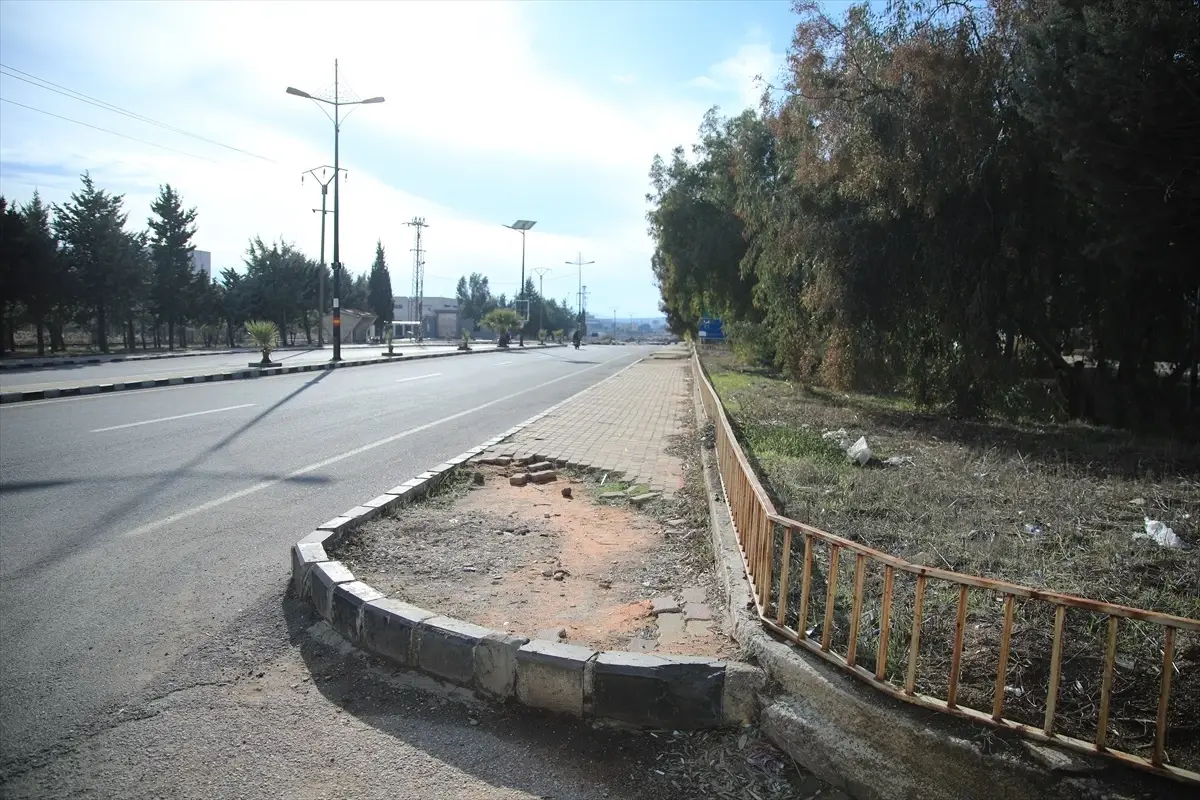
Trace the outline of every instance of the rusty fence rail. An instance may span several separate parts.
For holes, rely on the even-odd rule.
[[[698,355],[693,351],[692,361],[704,408],[715,429],[715,445],[720,475],[760,621],[766,628],[893,697],[912,704],[1013,731],[1028,738],[1089,754],[1100,754],[1138,768],[1190,784],[1200,785],[1200,774],[1168,764],[1166,751],[1175,649],[1179,635],[1200,633],[1200,620],[1132,608],[919,565],[780,515],[765,491],[740,444]],[[1153,635],[1161,656],[1156,717],[1142,721],[1154,731],[1149,758],[1107,746],[1120,632],[1123,625],[1139,625],[1138,635]],[[1069,611],[1095,615],[1104,627],[1106,644],[1100,658],[1100,691],[1094,736],[1090,741],[1057,731]],[[1008,685],[1010,651],[1018,602],[1022,604],[1022,619],[1044,619],[1049,628],[1049,661],[1044,683],[1034,688],[1041,701],[1037,720],[1017,721],[1005,715],[1006,697],[1023,695],[1027,688]],[[959,694],[969,610],[982,593],[995,603],[999,633],[989,624],[986,637],[995,637],[999,649],[989,707],[972,709]],[[956,609],[943,697],[920,691],[922,630],[932,623],[926,606],[934,593],[947,598],[946,607]],[[892,640],[897,584],[903,580],[912,584],[904,593],[904,612],[910,628],[906,642]],[[864,609],[868,575],[878,594],[877,608]],[[853,559],[853,579],[840,586],[838,567]],[[843,608],[849,594],[850,615],[838,612],[839,600]]]

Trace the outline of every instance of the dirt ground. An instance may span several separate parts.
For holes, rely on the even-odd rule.
[[[899,399],[801,389],[759,370],[745,369],[726,353],[705,355],[706,366],[754,466],[782,514],[914,562],[1191,618],[1200,618],[1200,447],[1083,425],[1019,424],[997,420],[961,420],[915,410]],[[1162,666],[1162,627],[1126,620],[1120,624],[1108,740],[1110,745],[1146,756],[1152,744]],[[1106,634],[1105,618],[1075,609],[1067,613],[1057,730],[1087,740],[1095,737]],[[1004,714],[1009,718],[1041,726],[1045,707],[1054,610],[1044,602],[1016,603]],[[959,693],[960,703],[989,711],[993,697],[1003,604],[996,594],[973,589],[970,593]],[[1168,753],[1172,764],[1200,770],[1200,636],[1184,632],[1176,636]],[[955,587],[931,582],[925,596],[917,689],[944,698],[958,601]],[[897,574],[888,640],[888,676],[902,683],[912,622],[914,579]],[[873,665],[877,649],[882,570],[868,564],[857,654]],[[846,653],[854,576],[854,558],[840,559],[832,647]],[[806,628],[819,632],[825,601],[826,547],[814,547],[816,575]],[[1167,523],[1190,547],[1176,550],[1134,538],[1147,517]],[[875,459],[864,468],[851,464],[838,444],[822,435],[841,430],[849,442],[865,436]],[[798,627],[798,581],[792,581],[788,626]],[[803,570],[803,541],[797,538],[790,558],[793,576]],[[897,467],[881,463],[893,455],[905,462]]]
[[[550,638],[600,649],[733,657],[737,646],[724,634],[710,566],[704,561],[706,532],[687,511],[688,499],[653,503],[637,511],[624,500],[600,500],[598,495],[623,488],[622,484],[600,482],[605,476],[566,475],[561,469],[557,480],[542,485],[511,486],[507,476],[518,469],[477,466],[485,483],[476,486],[467,472],[438,495],[372,521],[339,547],[338,555],[360,579],[389,595],[429,610],[531,638]],[[653,598],[679,598],[680,612],[656,618],[651,609]],[[706,605],[712,619],[685,620],[684,590],[699,609]]]

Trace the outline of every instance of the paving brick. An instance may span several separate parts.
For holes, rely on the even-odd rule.
[[[630,483],[646,485],[670,499],[679,488],[682,466],[679,460],[665,452],[673,436],[684,432],[690,408],[686,385],[689,368],[686,358],[647,359],[579,397],[547,413],[508,439],[503,452],[525,458],[566,463],[581,468],[608,471],[612,477],[620,475]]]

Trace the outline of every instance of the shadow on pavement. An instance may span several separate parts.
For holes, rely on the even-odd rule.
[[[331,703],[376,729],[457,769],[471,774],[493,786],[518,790],[537,797],[572,798],[596,797],[661,799],[684,796],[664,794],[660,786],[652,791],[645,775],[651,774],[669,736],[593,728],[572,719],[497,705],[484,705],[456,700],[430,680],[428,692],[410,684],[428,680],[346,646],[334,647],[308,631],[314,624],[334,638],[339,635],[328,629],[307,603],[298,600],[290,588],[281,602],[289,638],[312,675],[313,686]],[[527,764],[493,764],[481,752],[492,738],[504,739],[527,757]],[[458,736],[432,737],[423,732],[433,723],[459,729]]]
[[[252,427],[306,390],[326,379],[333,371],[325,371],[318,374],[231,432],[222,439],[178,467],[158,475],[143,483],[141,489],[133,495],[94,520],[93,524],[78,532],[75,536],[67,537],[64,530],[60,543],[43,556],[22,568],[22,577],[29,578],[70,555],[79,545],[80,541],[114,526],[142,504],[152,502],[157,496],[184,479],[194,477],[200,464],[229,445]],[[110,479],[88,478],[89,482],[129,483],[131,479],[129,475],[117,475]],[[234,472],[235,476],[243,480],[252,476],[244,472]],[[264,480],[278,480],[278,477],[271,477]],[[19,486],[14,491],[22,491]]]

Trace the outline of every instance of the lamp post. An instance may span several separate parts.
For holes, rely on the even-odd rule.
[[[521,278],[520,289],[518,295],[518,300],[522,299],[525,291],[525,233],[535,225],[537,221],[522,220],[518,220],[511,225],[504,225],[508,228],[519,231],[522,236],[522,247]],[[519,336],[519,346],[523,348],[524,317]]]
[[[540,267],[533,270],[539,276],[539,323],[538,328],[540,333],[544,327],[544,306],[545,302],[544,297],[544,275],[552,269],[545,267]]]
[[[335,179],[334,184],[333,263],[333,317],[332,321],[333,349],[332,362],[341,361],[340,274],[342,266],[340,259],[340,212],[339,183]],[[335,58],[335,78],[333,99],[317,96],[290,86],[285,89],[288,94],[333,106],[335,114],[330,118],[334,123],[334,177],[339,173],[339,141],[340,125],[343,118],[340,113],[341,107],[383,103],[384,97],[374,97],[363,100],[343,100],[340,95],[338,81],[338,64]]]
[[[336,179],[337,174],[336,170],[329,178],[325,177],[328,165],[311,169],[302,174],[302,184],[305,175],[309,175],[317,181],[321,189],[321,209],[313,209],[313,213],[321,213],[320,260],[320,267],[318,275],[318,347],[323,349],[323,328],[325,272],[325,234],[326,228],[325,221],[327,213],[326,202],[329,183]],[[319,176],[317,170],[321,170]],[[348,172],[343,169],[343,173]]]

